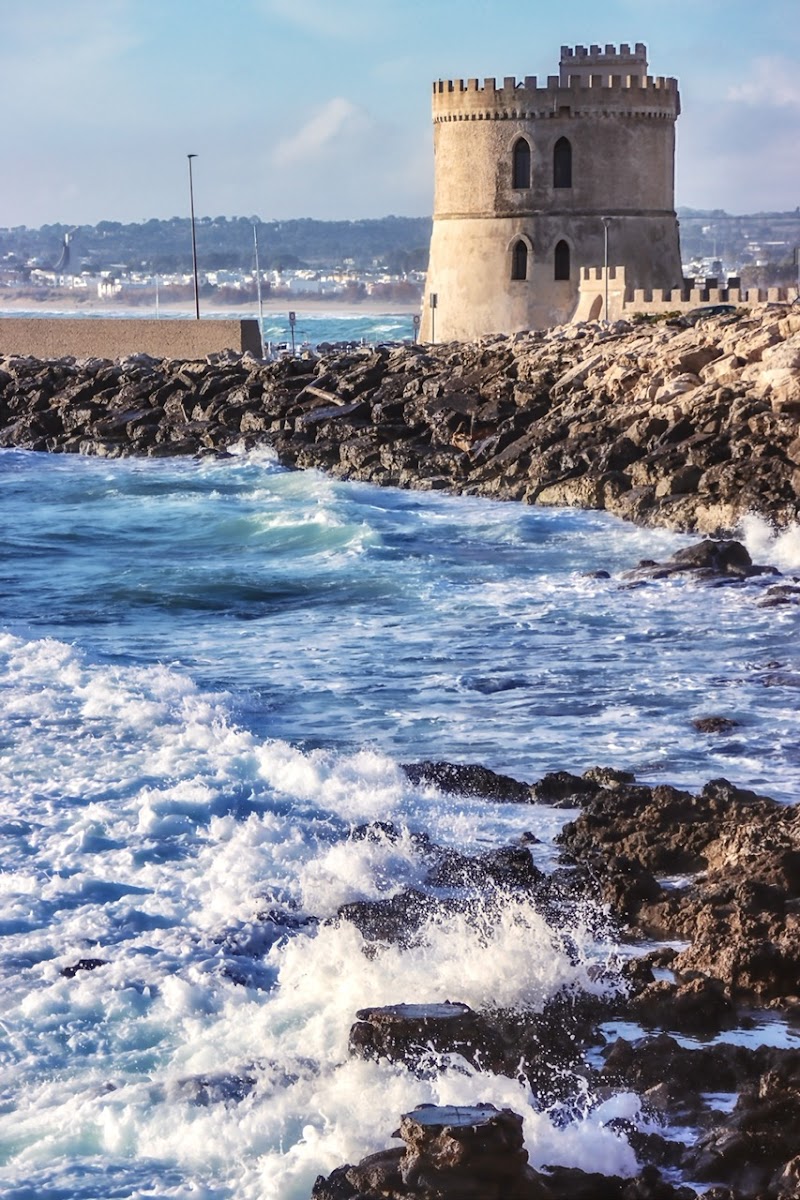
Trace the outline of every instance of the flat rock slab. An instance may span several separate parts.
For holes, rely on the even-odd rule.
[[[470,1106],[450,1106],[429,1104],[421,1106],[402,1116],[401,1122],[408,1122],[430,1129],[437,1128],[442,1130],[450,1128],[476,1128],[494,1124],[501,1113],[493,1104],[481,1104]]]

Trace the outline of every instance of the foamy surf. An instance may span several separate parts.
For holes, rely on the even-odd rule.
[[[205,463],[67,461],[3,451],[8,516],[3,529],[5,631],[0,634],[0,821],[7,843],[0,875],[0,1172],[12,1198],[134,1196],[307,1198],[315,1176],[386,1145],[401,1113],[422,1102],[507,1104],[523,1115],[531,1159],[624,1174],[636,1167],[629,1144],[607,1124],[616,1115],[639,1121],[636,1096],[601,1104],[587,1087],[577,1113],[542,1111],[526,1084],[450,1059],[424,1079],[401,1066],[352,1060],[347,1037],[358,1008],[386,1003],[452,1001],[537,1012],[561,989],[597,990],[609,986],[618,950],[597,911],[577,911],[557,930],[525,899],[485,895],[460,912],[430,917],[409,945],[371,944],[336,912],[342,904],[385,899],[425,884],[428,866],[417,835],[469,855],[511,844],[527,834],[538,867],[553,867],[555,835],[570,811],[466,799],[411,785],[399,764],[431,759],[481,763],[530,782],[550,770],[607,764],[692,787],[721,774],[769,794],[793,798],[797,772],[794,612],[759,608],[764,583],[712,590],[684,580],[629,590],[621,575],[641,557],[663,557],[685,540],[667,532],[632,529],[604,516],[373,489],[280,470],[258,455]],[[690,719],[710,712],[736,717],[740,726],[718,739],[695,732]],[[354,837],[358,825],[391,822],[393,836]]]

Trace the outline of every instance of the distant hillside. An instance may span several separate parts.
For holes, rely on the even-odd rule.
[[[202,271],[226,269],[250,271],[254,264],[253,226],[257,228],[260,265],[265,269],[353,267],[359,269],[380,266],[393,273],[426,269],[432,219],[389,216],[381,219],[344,221],[295,220],[264,222],[257,217],[201,217],[196,224],[198,259]],[[187,271],[191,268],[191,236],[188,216],[127,224],[104,221],[95,226],[46,225],[38,229],[0,229],[0,267],[24,271],[33,267],[55,268],[61,258],[66,233],[71,233],[70,271],[141,270],[151,274]],[[733,215],[721,210],[678,209],[683,260],[716,259],[731,269],[767,261],[791,266],[794,248],[800,245],[800,208],[795,211]]]
[[[305,219],[264,223],[257,217],[202,217],[196,223],[198,261],[202,270],[251,269],[254,262],[254,224],[257,230],[261,268],[336,267],[350,263],[357,268],[380,265],[393,272],[426,269],[432,219],[389,216],[378,220],[324,221]],[[191,230],[188,216],[126,224],[104,221],[95,226],[46,225],[36,230],[23,227],[0,229],[0,266],[53,268],[59,262],[66,234],[71,234],[70,271],[122,269],[166,273],[191,269]]]
[[[787,212],[764,212],[752,214],[730,214],[722,210],[699,210],[679,208],[681,250],[684,262],[694,258],[720,259],[727,264],[743,266],[763,261],[790,264],[795,247],[800,246],[800,208]]]

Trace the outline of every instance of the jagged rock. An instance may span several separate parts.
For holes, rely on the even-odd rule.
[[[67,978],[72,978],[80,972],[87,971],[92,971],[108,963],[108,960],[87,957],[79,959],[74,963],[62,968],[60,974]]]
[[[601,785],[588,773],[581,777],[573,775],[565,771],[547,773],[542,779],[533,784],[531,790],[537,802],[557,807],[576,807],[585,802],[587,798],[595,795],[600,789]]]
[[[485,767],[478,765],[426,761],[412,764],[401,764],[401,768],[414,785],[432,785],[445,794],[457,794],[501,802],[525,803],[531,801],[531,789],[529,785],[505,775],[499,774]]]
[[[707,716],[709,717],[696,718],[692,720],[692,724],[698,732],[709,733],[727,733],[740,726],[740,722],[732,718],[720,716]]]
[[[351,1054],[365,1058],[385,1058],[402,1061],[411,1067],[433,1054],[459,1052],[471,1062],[486,1047],[487,1029],[483,1021],[466,1004],[446,1002],[430,1004],[402,1004],[358,1010],[348,1038]]]

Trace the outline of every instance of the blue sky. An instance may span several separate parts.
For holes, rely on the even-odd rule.
[[[0,188],[0,226],[133,221],[187,214],[187,153],[194,153],[196,215],[341,218],[429,214],[432,204],[431,83],[435,78],[557,74],[560,45],[646,42],[652,73],[678,76],[684,112],[678,123],[677,203],[697,208],[722,207],[733,213],[800,206],[800,0],[574,0],[558,6],[536,0],[0,0],[0,101],[2,105],[3,182]]]

